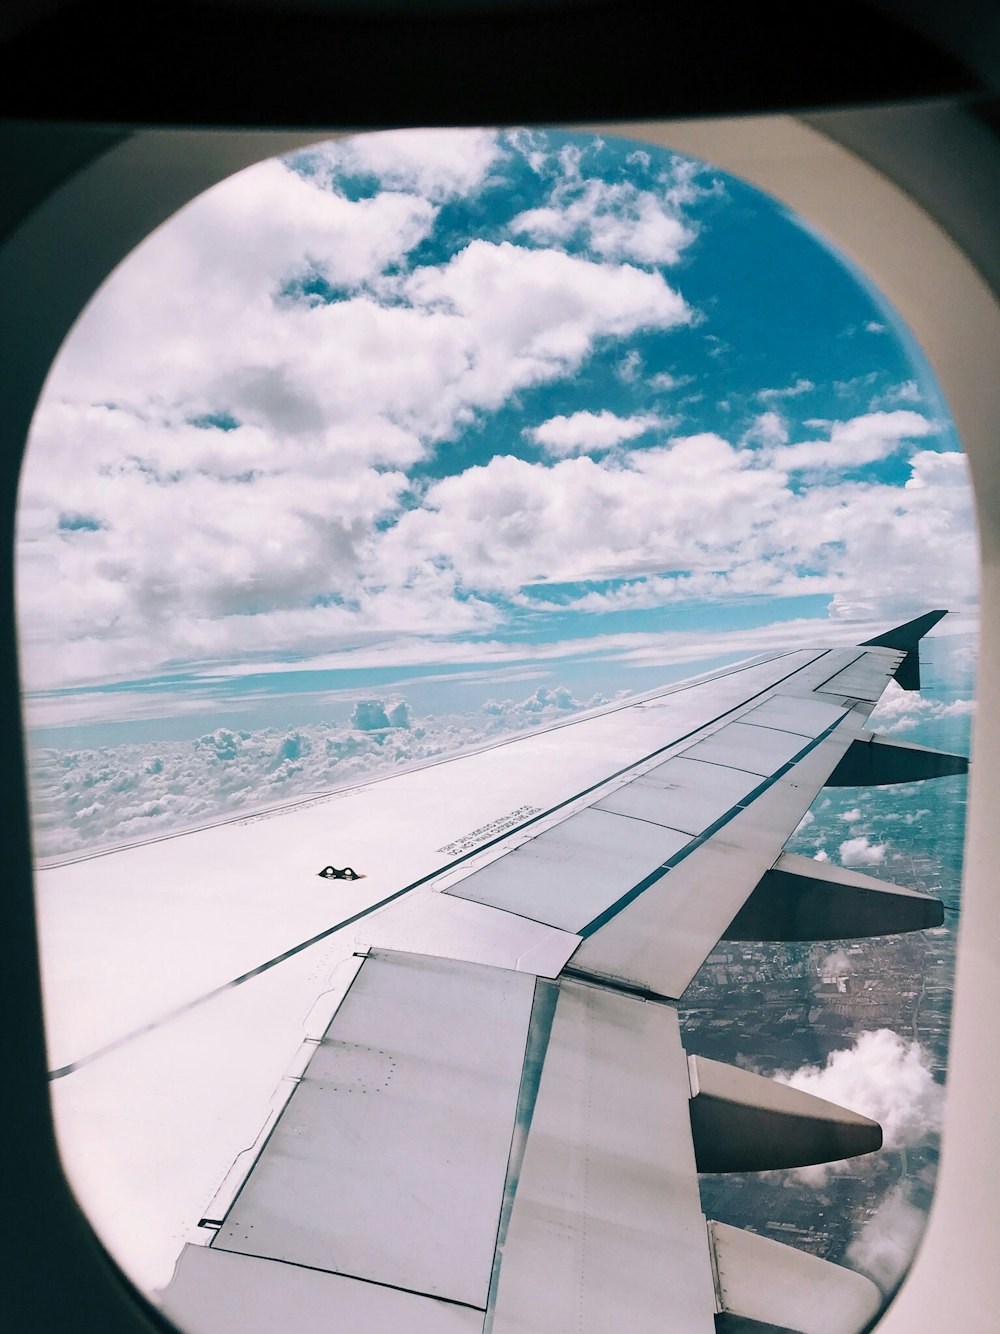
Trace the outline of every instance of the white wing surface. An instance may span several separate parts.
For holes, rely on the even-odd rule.
[[[865,646],[775,654],[466,755],[212,828],[50,868],[41,874],[40,905],[54,1079],[69,1109],[73,1092],[161,1065],[175,1034],[215,1046],[217,1070],[203,1078],[204,1107],[242,1104],[238,1130],[211,1140],[216,1157],[196,1241],[187,1243],[162,1298],[167,1313],[192,1330],[541,1331],[713,1331],[718,1312],[768,1320],[768,1291],[781,1291],[780,1324],[812,1334],[856,1330],[878,1309],[879,1291],[860,1276],[703,1219],[696,1172],[754,1170],[829,1160],[878,1148],[882,1132],[866,1118],[740,1070],[685,1056],[674,1003],[719,939],[826,939],[939,924],[940,904],[904,889],[782,853],[785,843],[823,785],[930,777],[964,767],[957,758],[874,740],[864,723],[891,677],[918,682],[917,641],[942,613],[931,613]],[[831,1300],[809,1300],[820,1275]]]

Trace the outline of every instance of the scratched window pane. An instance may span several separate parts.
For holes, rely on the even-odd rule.
[[[161,1293],[185,1244],[208,1244],[301,1067],[301,1040],[321,1033],[356,972],[352,946],[371,907],[532,826],[549,808],[525,791],[465,822],[416,798],[383,839],[386,871],[352,841],[349,798],[363,787],[489,748],[748,658],[804,645],[856,645],[934,607],[951,612],[922,644],[920,693],[890,683],[870,722],[885,737],[968,754],[978,616],[974,518],[965,461],[940,390],[915,340],[869,282],[773,200],[708,164],[635,142],[552,131],[401,131],[342,139],[251,167],[196,199],[134,250],[95,296],[59,354],[33,424],[18,513],[18,598],[53,1101],[66,1169],[101,1239],[141,1289]],[[703,1213],[869,1275],[888,1295],[912,1258],[933,1192],[948,1038],[965,809],[965,779],[822,790],[786,849],[941,898],[944,925],[903,935],[813,943],[719,943],[678,1004],[686,1050],[778,1078],[879,1120],[886,1140],[880,1153],[816,1167],[701,1177]],[[438,821],[440,863],[419,861],[419,836]],[[253,1022],[236,1011],[253,994]]]

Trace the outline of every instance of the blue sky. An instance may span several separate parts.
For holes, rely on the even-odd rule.
[[[638,689],[808,636],[842,641],[936,605],[952,607],[955,630],[974,624],[976,567],[970,487],[945,406],[921,352],[871,285],[773,200],[712,167],[629,141],[542,132],[427,131],[358,136],[249,169],[196,200],[139,247],[99,291],[63,349],[35,421],[19,506],[19,600],[29,721],[51,743],[194,735],[220,723],[255,726],[347,717],[359,692],[403,692],[418,713],[462,712],[495,695],[565,684],[580,698]]]

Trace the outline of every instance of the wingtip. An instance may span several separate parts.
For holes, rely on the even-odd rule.
[[[928,612],[894,627],[880,635],[863,642],[859,647],[885,647],[903,650],[914,650],[918,645],[920,640],[949,613],[946,609],[936,609]]]

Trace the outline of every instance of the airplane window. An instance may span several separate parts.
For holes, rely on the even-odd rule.
[[[919,692],[890,679],[869,720],[881,738],[967,756],[974,696],[978,580],[971,489],[950,413],[918,344],[866,277],[776,201],[711,165],[638,142],[541,130],[394,131],[344,138],[254,166],[200,196],[145,240],[100,288],[63,347],[35,416],[18,502],[17,587],[53,1105],[66,1171],[100,1238],[131,1279],[170,1310],[175,1267],[185,1246],[211,1244],[357,971],[373,908],[394,914],[390,947],[490,964],[492,943],[441,944],[412,906],[517,857],[516,893],[554,878],[519,852],[643,765],[673,756],[680,731],[625,752],[627,727],[667,727],[692,675],[715,683],[752,660],[862,645],[934,608],[950,611],[920,647]],[[901,933],[813,940],[720,939],[675,1001],[687,1053],[766,1075],[880,1122],[881,1151],[807,1166],[700,1176],[703,1214],[867,1275],[890,1297],[914,1254],[934,1189],[961,879],[966,777],[953,767],[931,780],[824,785],[787,829],[787,854],[939,898],[942,924]],[[572,728],[587,718],[619,719],[599,754],[570,751]],[[453,897],[474,935],[506,899],[463,897]],[[379,795],[378,819],[360,840],[351,816],[358,793]],[[435,799],[435,775],[468,758],[470,779]],[[597,909],[550,925],[585,937],[604,921]],[[587,842],[558,856],[585,867],[597,856]],[[776,747],[796,729],[780,719],[762,727]],[[758,748],[737,772],[767,777]],[[741,811],[753,782],[719,809]]]

